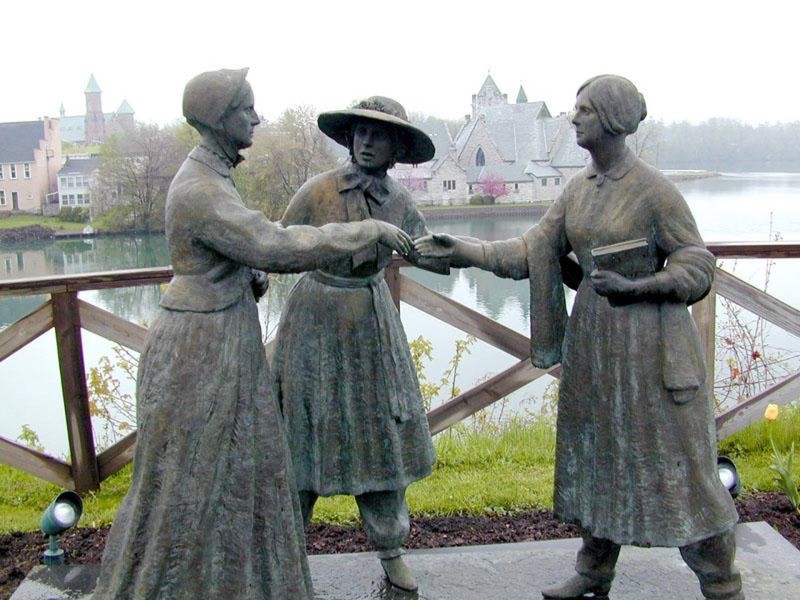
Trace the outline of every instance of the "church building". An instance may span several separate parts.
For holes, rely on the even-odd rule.
[[[85,115],[66,116],[63,103],[60,108],[61,135],[62,141],[77,145],[89,146],[103,143],[107,138],[115,133],[132,130],[135,126],[134,111],[128,101],[124,99],[115,113],[104,113],[102,106],[102,91],[96,81],[94,75],[91,75],[85,91]]]

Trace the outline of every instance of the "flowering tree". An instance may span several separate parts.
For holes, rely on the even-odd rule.
[[[481,178],[478,183],[478,187],[484,195],[489,196],[496,199],[507,194],[506,184],[500,177],[492,173],[488,173]]]

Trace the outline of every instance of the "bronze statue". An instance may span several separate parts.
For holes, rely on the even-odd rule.
[[[315,268],[329,259],[341,259],[381,242],[403,253],[411,248],[411,239],[396,227],[376,221],[330,225],[320,228],[303,226],[283,228],[244,206],[231,180],[231,171],[242,159],[238,151],[249,146],[258,121],[246,69],[203,72],[185,86],[182,109],[187,121],[201,133],[201,143],[191,151],[170,186],[166,209],[166,233],[174,274],[148,332],[139,364],[137,392],[138,433],[131,486],[117,514],[107,542],[95,598],[110,599],[246,598],[311,600],[313,594],[306,556],[302,523],[285,432],[264,351],[254,293],[263,293],[263,277],[255,276],[253,269],[290,273]]]
[[[416,590],[417,584],[401,558],[410,527],[404,491],[409,484],[430,474],[434,454],[425,412],[404,329],[384,278],[384,270],[391,260],[391,250],[375,245],[349,258],[328,262],[323,268],[306,275],[296,284],[283,310],[277,337],[274,367],[288,432],[304,520],[309,523],[317,497],[344,494],[355,496],[368,538],[376,549],[389,582],[403,590]],[[350,150],[351,163],[308,180],[292,199],[282,219],[283,225],[355,222],[372,217],[395,224],[414,238],[427,233],[425,222],[406,189],[386,174],[395,162],[418,163],[432,159],[435,147],[427,135],[409,123],[402,105],[391,99],[377,96],[360,102],[353,109],[322,113],[317,120],[322,132]],[[449,271],[442,260],[422,258],[414,252],[407,257],[412,263],[439,272]]]
[[[717,473],[714,417],[699,338],[686,306],[701,299],[709,290],[715,269],[714,257],[706,250],[690,211],[679,191],[659,172],[634,156],[624,142],[647,114],[644,99],[630,80],[605,74],[587,81],[578,91],[573,120],[578,144],[589,151],[592,163],[572,178],[542,220],[519,238],[491,243],[444,235],[428,236],[415,242],[418,250],[425,256],[450,257],[452,265],[481,267],[503,277],[530,278],[532,362],[543,369],[561,361],[562,371],[558,403],[554,510],[562,519],[579,524],[585,531],[574,577],[542,594],[547,598],[605,597],[610,589],[621,544],[678,547],[683,558],[698,577],[705,598],[743,599],[740,575],[734,564],[736,509]],[[566,311],[560,260],[574,251],[584,273],[569,318]]]

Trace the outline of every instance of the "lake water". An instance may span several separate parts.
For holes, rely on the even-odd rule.
[[[800,241],[800,174],[750,174],[744,173],[679,183],[706,242],[735,241],[767,241],[777,236],[786,241]],[[0,363],[0,436],[16,440],[25,424],[36,432],[49,453],[66,454],[67,446],[54,337],[51,331]],[[0,279],[6,279],[167,265],[169,261],[164,236],[124,236],[79,240],[50,241],[0,246]],[[528,283],[501,279],[476,269],[455,270],[448,278],[411,268],[402,272],[419,282],[527,335],[529,326]],[[438,381],[453,354],[455,341],[464,338],[465,334],[405,304],[400,308],[409,340],[421,335],[433,342],[433,357],[425,371],[429,380]],[[155,311],[161,294],[157,286],[80,293],[82,298],[133,322],[146,322]],[[505,218],[462,220],[437,220],[429,222],[430,229],[493,240],[521,235],[532,223],[526,216]],[[461,364],[457,385],[464,390],[514,364],[517,360],[481,342],[475,342]],[[770,271],[768,292],[794,307],[800,306],[800,260],[776,260]],[[295,278],[283,277],[272,284],[268,301],[260,302],[265,331],[274,332],[282,304]],[[0,299],[0,329],[16,321],[47,299],[43,295]],[[721,266],[756,286],[764,288],[766,260],[726,260]],[[83,334],[86,369],[97,365],[102,356],[110,354],[111,343],[84,330]],[[512,395],[512,409],[534,409],[549,379],[545,378]],[[795,337],[773,328],[769,343],[795,357],[800,351],[800,343]],[[133,383],[125,382],[125,389],[132,394]]]

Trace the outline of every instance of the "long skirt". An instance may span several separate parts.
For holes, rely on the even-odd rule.
[[[285,432],[268,371],[255,303],[248,293],[241,301],[222,311],[207,313],[179,312],[161,309],[151,326],[139,366],[137,396],[138,431],[131,487],[116,517],[108,539],[95,598],[168,599],[208,598],[233,599],[309,599],[313,597],[298,501],[293,482]]]
[[[698,335],[684,308],[684,332],[662,331],[658,304],[644,302],[614,307],[584,282],[577,292],[564,343],[558,409],[554,509],[561,519],[578,523],[597,537],[610,539],[619,544],[680,547],[729,530],[738,518],[730,495],[718,478],[716,463],[716,436],[711,400],[703,387],[690,402],[678,403],[663,384],[662,335]]]
[[[358,495],[368,492],[406,489],[409,483],[430,475],[434,454],[427,419],[407,341],[399,315],[381,273],[366,279],[346,278],[315,272],[303,277],[293,289],[282,313],[274,362],[280,398],[288,429],[298,488],[324,496],[336,494]]]

